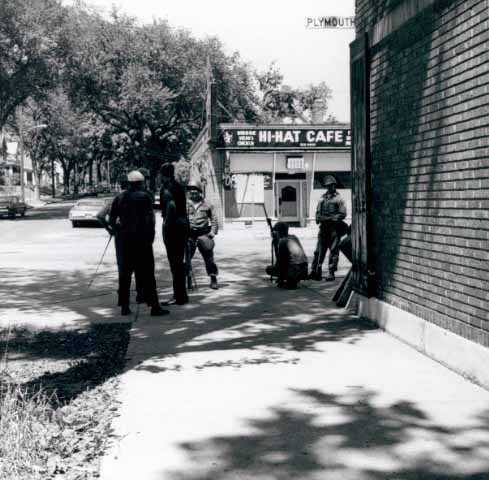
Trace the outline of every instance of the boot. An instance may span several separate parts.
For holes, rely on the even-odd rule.
[[[312,272],[308,275],[308,279],[317,281],[321,281],[322,277],[322,274],[318,272],[310,271]]]
[[[161,308],[160,303],[156,304],[151,307],[151,311],[150,315],[153,316],[163,316],[169,314],[169,311],[165,309]]]
[[[334,281],[335,279],[335,277],[334,272],[329,272],[328,276],[325,279],[325,281]]]
[[[211,277],[210,288],[215,290],[219,288],[218,287],[217,279],[216,275],[212,275],[211,274],[210,279]]]
[[[131,314],[132,312],[128,305],[122,305],[121,308],[121,315],[123,316],[127,316]]]

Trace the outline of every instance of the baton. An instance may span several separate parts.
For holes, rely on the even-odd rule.
[[[98,272],[100,266],[103,261],[105,255],[112,238],[112,236],[114,235],[110,234],[109,239],[106,245],[100,260],[98,264],[95,272],[92,277],[92,278],[89,283],[87,288],[90,288],[95,279]]]

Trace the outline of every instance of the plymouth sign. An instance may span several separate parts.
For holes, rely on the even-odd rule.
[[[308,129],[295,127],[287,129],[283,128],[255,128],[225,129],[221,130],[219,146],[222,148],[237,149],[280,149],[315,148],[351,148],[351,130],[335,128],[321,129],[316,128]]]

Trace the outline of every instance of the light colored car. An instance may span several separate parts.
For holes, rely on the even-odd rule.
[[[96,215],[103,210],[102,209],[112,202],[112,198],[86,198],[78,201],[69,211],[69,220],[71,221],[74,228],[82,225],[83,224],[91,224],[100,223]]]
[[[12,219],[15,219],[17,214],[24,218],[27,209],[27,205],[23,202],[22,202],[18,196],[0,196],[0,216],[7,216]]]

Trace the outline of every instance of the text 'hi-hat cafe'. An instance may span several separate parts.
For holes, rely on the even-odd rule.
[[[193,145],[189,153],[194,175],[199,176],[204,185],[206,197],[215,207],[220,223],[265,221],[267,214],[270,218],[284,221],[296,226],[304,226],[314,221],[317,203],[325,192],[323,179],[330,174],[337,180],[337,189],[346,202],[349,218],[351,213],[351,138],[350,125],[342,123],[326,124],[281,124],[257,125],[242,123],[217,123],[214,116],[208,116],[207,124]]]

